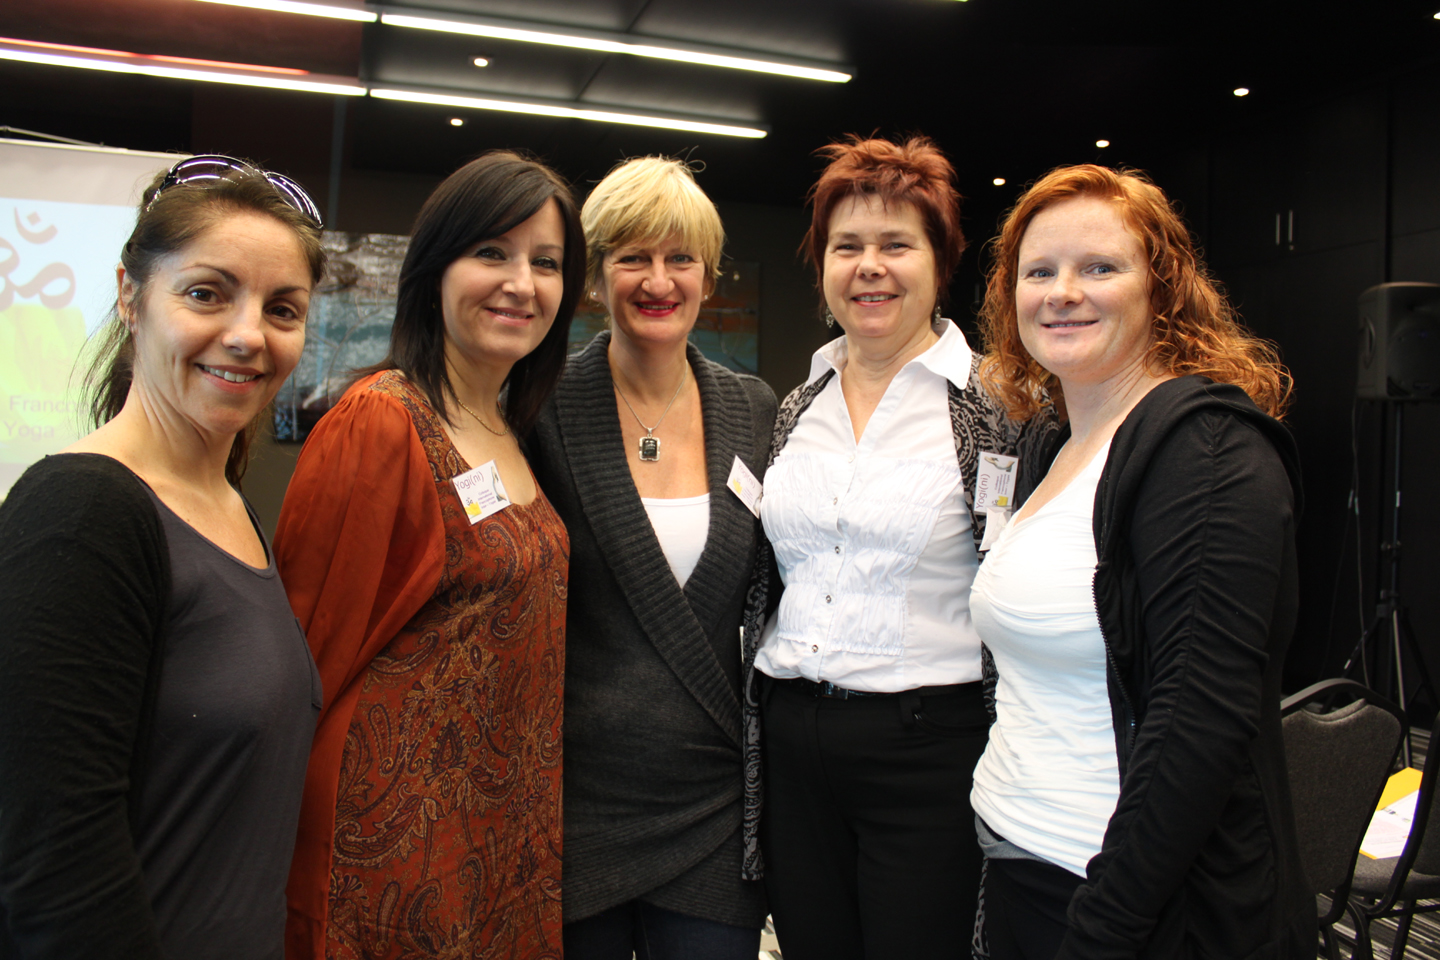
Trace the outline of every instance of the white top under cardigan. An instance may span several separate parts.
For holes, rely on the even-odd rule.
[[[706,493],[695,497],[679,498],[640,498],[662,551],[679,585],[683,589],[699,561],[708,537],[710,510],[710,495]]]
[[[1096,556],[1091,522],[1096,488],[1108,456],[1108,443],[1059,495],[1001,533],[974,582],[970,603],[976,628],[995,659],[998,672],[996,696],[997,720],[990,730],[988,746],[974,772],[971,806],[992,831],[1028,852],[1084,877],[1087,862],[1097,853],[1119,796],[1119,773],[1105,670],[1106,657],[1093,595]]]
[[[832,368],[837,372],[801,417],[765,477],[761,514],[785,587],[778,609],[766,627],[755,668],[776,679],[802,677],[867,692],[898,692],[922,686],[970,682],[980,679],[980,642],[970,620],[969,592],[978,564],[950,420],[947,384],[967,388],[972,354],[957,326],[943,319],[934,328],[941,339],[896,372],[857,443],[841,389],[839,372],[846,364],[846,339],[832,341],[813,355],[810,382]]]

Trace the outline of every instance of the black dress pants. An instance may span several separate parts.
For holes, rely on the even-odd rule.
[[[1052,960],[1058,954],[1067,930],[1067,913],[1069,904],[1084,878],[1054,864],[1028,859],[996,859],[989,862],[986,886],[986,926],[991,960]]]
[[[849,699],[820,698],[786,683],[765,678],[762,689],[765,796],[761,832],[767,890],[780,948],[787,960],[958,960],[969,956],[981,866],[969,798],[975,766],[986,744],[987,728],[980,683],[966,684],[936,695],[922,691]]]

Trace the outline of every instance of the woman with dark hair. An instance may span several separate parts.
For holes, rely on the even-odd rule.
[[[588,246],[588,290],[608,314],[608,327],[572,360],[528,443],[537,475],[570,530],[573,553],[566,661],[564,949],[571,960],[755,960],[766,911],[762,884],[742,876],[740,657],[736,637],[760,526],[751,505],[733,492],[730,480],[763,469],[776,408],[773,391],[756,377],[739,374],[705,358],[687,339],[719,276],[724,233],[718,212],[683,162],[646,156],[617,165],[593,190],[581,213]]]
[[[1315,957],[1317,917],[1298,864],[1279,719],[1281,672],[1297,609],[1295,524],[1300,498],[1296,445],[1280,423],[1291,384],[1272,347],[1245,331],[1198,257],[1190,236],[1163,193],[1139,173],[1086,165],[1056,169],[1028,189],[1008,215],[998,239],[982,318],[989,350],[981,371],[1019,421],[1034,416],[1040,396],[1061,398],[1069,419],[1041,483],[1022,482],[1019,511],[994,545],[970,595],[975,624],[998,665],[997,720],[976,774],[972,801],[988,863],[984,921],[992,958]]]
[[[570,189],[551,169],[509,152],[492,152],[466,165],[441,184],[421,209],[402,268],[390,354],[358,380],[315,428],[299,458],[277,528],[276,548],[291,603],[304,626],[328,693],[311,757],[290,889],[289,958],[560,956],[561,732],[568,542],[564,526],[538,487],[517,444],[561,373],[572,314],[584,283],[584,241]]]
[[[783,401],[760,513],[769,543],[761,550],[745,624],[748,714],[751,764],[747,780],[753,812],[760,805],[757,748],[763,742],[764,814],[760,821],[767,887],[780,944],[788,960],[959,958],[967,947],[982,865],[968,802],[973,766],[984,748],[987,723],[980,641],[970,621],[968,591],[993,527],[1004,522],[1014,481],[1033,466],[1019,455],[1038,449],[1052,422],[1042,415],[1023,431],[979,385],[978,362],[957,326],[941,316],[946,287],[964,249],[952,166],[928,138],[902,142],[853,138],[820,151],[831,159],[811,193],[813,220],[805,245],[822,291],[826,320],[845,334],[814,354],[810,379]]]
[[[239,489],[250,433],[301,356],[310,293],[325,271],[318,212],[299,184],[232,158],[206,155],[182,160],[149,185],[117,271],[118,298],[88,380],[97,430],[25,471],[0,508],[0,607],[5,617],[0,666],[0,955],[26,960],[92,958],[277,960],[283,953],[284,890],[321,686],[258,522]]]

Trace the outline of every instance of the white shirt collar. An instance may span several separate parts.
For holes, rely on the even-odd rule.
[[[964,390],[969,382],[972,360],[972,352],[963,334],[952,320],[942,318],[931,327],[939,336],[939,340],[904,366],[919,364]],[[848,349],[846,336],[841,336],[829,342],[814,353],[807,383],[812,382],[829,370],[839,373],[846,363]]]

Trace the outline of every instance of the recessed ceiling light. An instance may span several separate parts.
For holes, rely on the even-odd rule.
[[[998,177],[993,179],[992,183],[996,186],[1003,186],[1006,182],[1005,178]]]
[[[1238,87],[1233,90],[1233,95],[1237,97],[1243,97],[1249,95],[1250,91],[1248,87]]]
[[[465,121],[463,118],[453,117],[449,121],[450,125],[456,127],[460,127],[464,125]]]
[[[1110,141],[1103,139],[1095,141],[1096,147],[1101,148],[1106,148],[1110,146]]]
[[[472,60],[473,65],[478,68],[488,67],[490,64],[489,58],[483,57],[474,57]]]

